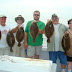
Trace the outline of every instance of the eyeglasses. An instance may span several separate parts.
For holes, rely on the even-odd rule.
[[[41,16],[38,14],[34,14],[34,16]]]
[[[71,24],[72,24],[72,23],[68,23]]]
[[[17,20],[22,20],[22,18],[17,18]]]
[[[57,18],[52,18],[52,20],[59,19]]]

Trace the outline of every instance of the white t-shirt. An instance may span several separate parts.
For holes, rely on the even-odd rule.
[[[59,24],[52,24],[54,25],[55,33],[55,51],[59,51]]]
[[[18,26],[18,24],[16,23],[12,25],[11,28],[12,29]],[[18,43],[16,39],[16,33],[14,33],[15,41],[16,42]],[[24,23],[20,26],[23,26],[24,27],[24,31],[26,26]],[[21,43],[23,43],[25,41],[23,40]]]
[[[8,46],[6,41],[6,37],[8,32],[10,28],[10,27],[6,25],[7,26],[2,26],[0,25],[1,34],[0,47],[1,48],[6,48]]]

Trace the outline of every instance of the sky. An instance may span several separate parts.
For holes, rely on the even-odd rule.
[[[33,20],[33,13],[35,10],[39,10],[40,12],[40,20],[44,22],[46,25],[47,19],[51,19],[52,14],[54,14],[54,13],[58,15],[59,19],[59,22],[67,26],[68,26],[67,23],[68,20],[72,18],[72,0],[0,0],[0,15],[3,14],[7,16],[7,19],[6,24],[10,25],[10,26],[15,23],[15,17],[19,16],[17,15],[21,15],[25,18],[25,22],[23,23],[27,24],[28,21]]]

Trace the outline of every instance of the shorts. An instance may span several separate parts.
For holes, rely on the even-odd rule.
[[[29,45],[27,49],[27,53],[28,57],[30,57],[35,55],[39,55],[42,48],[42,44],[41,46],[31,46]]]
[[[49,52],[49,59],[53,61],[53,63],[56,63],[57,57],[60,59],[60,63],[66,65],[67,65],[67,56],[63,54],[65,53],[60,51],[56,51],[54,52]]]
[[[67,61],[72,62],[72,57],[67,56]]]
[[[13,48],[13,56],[20,57],[25,57],[26,56],[24,47],[24,43],[23,42],[19,48],[18,43],[15,43],[14,47]]]
[[[10,48],[8,47],[4,48],[0,48],[0,56],[3,55],[9,55],[10,51]]]

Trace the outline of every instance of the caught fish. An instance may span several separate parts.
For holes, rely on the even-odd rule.
[[[70,48],[70,40],[69,33],[65,33],[65,34],[62,39],[62,47],[65,52],[64,54],[67,55],[67,52]]]
[[[50,39],[54,32],[54,28],[53,24],[51,20],[49,20],[46,25],[44,29],[45,36],[47,37],[47,43],[50,43]]]
[[[7,34],[6,40],[8,45],[10,48],[10,52],[13,52],[12,46],[13,47],[15,43],[15,40],[12,30],[9,30],[9,32]]]
[[[1,39],[1,30],[0,32],[0,41]]]
[[[22,26],[17,30],[16,35],[16,39],[18,42],[18,46],[20,47],[21,46],[20,41],[21,43],[24,39],[24,28]]]
[[[38,36],[39,30],[36,22],[34,20],[31,24],[30,28],[29,32],[30,30],[30,34],[33,39],[33,43],[37,42],[36,41],[35,38]]]

